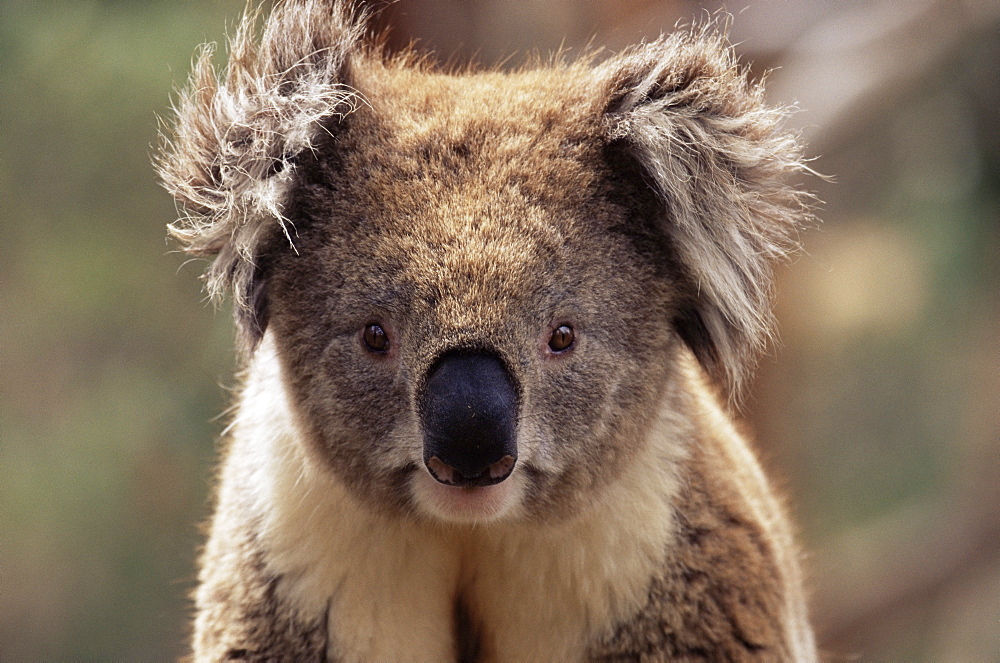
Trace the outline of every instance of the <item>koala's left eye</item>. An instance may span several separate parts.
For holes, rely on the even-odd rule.
[[[362,335],[364,344],[369,351],[377,353],[382,353],[387,352],[390,346],[389,338],[383,327],[376,323],[372,323],[365,328]]]
[[[549,350],[555,353],[565,352],[571,348],[575,339],[574,329],[568,325],[561,325],[553,331],[548,343]]]

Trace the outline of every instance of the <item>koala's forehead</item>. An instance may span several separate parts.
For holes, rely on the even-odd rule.
[[[509,75],[497,73],[451,76],[407,70],[380,69],[361,85],[368,102],[347,119],[347,132],[337,144],[343,172],[355,194],[370,203],[379,202],[387,217],[442,224],[477,214],[485,218],[499,210],[499,199],[504,198],[505,208],[531,206],[580,206],[581,200],[565,200],[588,191],[594,182],[600,125],[590,78],[583,69],[562,71],[543,70]]]
[[[369,102],[349,117],[333,144],[335,165],[328,170],[337,199],[330,202],[339,215],[355,219],[350,232],[366,253],[377,255],[387,266],[432,289],[434,283],[492,283],[497,289],[528,288],[539,272],[556,270],[566,258],[566,246],[585,241],[596,216],[612,216],[621,211],[608,201],[601,156],[602,144],[598,95],[590,72],[582,67],[511,74],[491,73],[452,77],[409,70],[380,69],[361,77],[359,87]]]

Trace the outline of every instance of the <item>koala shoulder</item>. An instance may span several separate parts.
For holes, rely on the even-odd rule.
[[[327,648],[326,615],[304,615],[291,604],[283,588],[284,576],[273,571],[267,561],[266,547],[262,545],[256,532],[260,518],[253,513],[254,494],[243,487],[246,483],[225,475],[242,474],[248,469],[238,450],[230,449],[223,470],[223,481],[219,490],[217,508],[211,524],[212,533],[200,560],[199,586],[194,596],[197,609],[192,646],[199,660],[268,660],[309,661],[324,660]],[[233,439],[230,447],[246,446],[241,439]]]
[[[699,437],[678,469],[681,488],[674,501],[676,532],[659,572],[651,580],[645,606],[632,618],[619,624],[612,636],[590,651],[595,660],[784,660],[807,661],[815,657],[815,643],[806,613],[797,550],[781,504],[769,486],[750,447],[695,378],[694,393],[701,392]]]
[[[198,654],[198,660],[286,660],[293,661],[324,660],[327,648],[327,631],[324,617],[301,619],[282,597],[278,588],[282,578],[268,573],[262,551],[253,548],[253,541],[246,541],[238,562],[230,555],[240,547],[231,543],[225,557],[206,555],[203,561],[201,581],[196,600],[199,609],[195,627],[194,649]]]

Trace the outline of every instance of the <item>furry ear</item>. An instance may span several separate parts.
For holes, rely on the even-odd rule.
[[[800,224],[810,218],[810,195],[794,189],[785,181],[790,174],[806,170],[796,138],[779,130],[785,111],[765,106],[761,84],[752,84],[738,66],[729,43],[709,26],[663,37],[611,59],[598,69],[606,85],[604,113],[608,141],[619,142],[639,165],[662,203],[664,228],[684,270],[687,292],[674,324],[708,373],[736,398],[759,352],[766,344],[771,331],[771,262],[796,248],[795,235]]]
[[[156,165],[164,184],[186,214],[168,228],[189,254],[216,257],[205,276],[207,290],[215,300],[231,287],[239,326],[251,350],[262,336],[266,322],[266,277],[258,263],[261,242],[279,227],[291,243],[290,223],[283,214],[299,154],[311,148],[326,119],[352,113],[361,97],[344,82],[349,59],[357,49],[364,23],[341,1],[300,0],[277,3],[258,38],[259,11],[248,8],[229,43],[229,64],[220,71],[213,64],[213,45],[204,45],[195,61],[189,83],[180,94],[169,135],[161,135],[161,148]]]

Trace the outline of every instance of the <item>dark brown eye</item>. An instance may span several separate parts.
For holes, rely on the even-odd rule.
[[[575,338],[573,328],[567,325],[561,325],[553,331],[548,343],[548,346],[551,351],[557,353],[566,351],[572,346]]]
[[[363,333],[363,340],[366,346],[370,351],[380,353],[388,351],[389,347],[389,339],[387,333],[378,323],[368,324]]]

